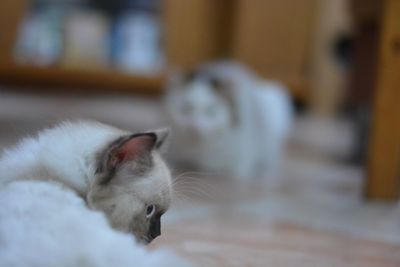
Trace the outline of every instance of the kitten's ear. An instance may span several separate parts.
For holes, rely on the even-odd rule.
[[[169,138],[171,134],[171,129],[169,128],[163,128],[150,132],[156,136],[156,140],[154,148],[160,151],[160,152],[164,152],[167,148],[169,143]]]
[[[124,137],[117,140],[112,144],[108,153],[107,166],[108,169],[114,169],[123,163],[134,160],[142,158],[149,154],[156,145],[157,141],[157,137],[155,133],[144,133],[136,134]]]
[[[124,136],[114,141],[99,155],[96,173],[98,176],[97,180],[99,184],[105,185],[113,179],[115,171],[122,165],[125,163],[133,161],[135,162],[134,167],[139,173],[149,169],[152,165],[152,160],[151,153],[154,149],[158,149],[163,146],[168,135],[166,130],[161,130],[159,131],[147,132]]]
[[[149,155],[153,149],[158,149],[156,150],[162,151],[165,149],[170,132],[170,128],[164,128],[159,130],[143,133],[141,133],[123,137],[115,141],[110,147],[107,153],[107,164],[106,162],[107,169],[115,169],[120,165],[126,162],[134,160],[141,160],[141,161]]]

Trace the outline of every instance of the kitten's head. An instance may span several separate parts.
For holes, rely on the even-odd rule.
[[[213,76],[204,74],[200,73],[177,73],[171,77],[166,99],[167,109],[174,125],[180,129],[201,137],[209,136],[216,133],[229,129],[232,124],[234,114],[234,110],[232,100],[229,94],[229,90],[227,83]]]
[[[103,211],[114,228],[127,232],[133,233],[140,242],[148,243],[161,234],[161,216],[169,207],[172,196],[172,185],[170,171],[160,156],[160,152],[169,134],[169,130],[161,130],[157,131],[123,136],[109,144],[99,154],[97,158],[97,165],[96,176],[87,196],[88,203],[92,208]]]

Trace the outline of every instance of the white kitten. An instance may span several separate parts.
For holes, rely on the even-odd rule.
[[[266,81],[257,76],[243,66],[232,62],[219,62],[202,66],[196,71],[185,75],[179,74],[172,77],[166,94],[166,106],[175,133],[173,158],[177,161],[192,164],[204,170],[220,172],[227,172],[237,177],[246,177],[255,175],[262,171],[276,171],[288,134],[292,119],[292,110],[289,96],[285,87],[278,83]]]
[[[54,183],[42,181],[20,181],[7,184],[0,192],[0,266],[9,267],[69,267],[73,266],[80,267],[104,267],[115,266],[122,267],[141,266],[145,267],[156,266],[187,266],[187,264],[167,251],[159,251],[149,252],[142,246],[136,244],[132,235],[127,234],[113,230],[109,225],[105,216],[101,213],[88,209],[84,201],[70,190]]]
[[[133,249],[132,255],[144,255],[135,260],[144,263],[151,261],[145,253],[135,245],[127,235],[113,231],[98,213],[90,210],[98,210],[105,214],[112,227],[127,233],[133,233],[140,242],[147,243],[159,235],[161,227],[160,216],[168,209],[172,196],[171,178],[170,173],[159,153],[169,132],[164,130],[134,134],[106,125],[94,122],[77,122],[75,123],[64,123],[54,128],[43,131],[35,138],[26,138],[16,148],[6,151],[0,161],[0,180],[2,205],[0,209],[0,248],[1,254],[0,263],[9,262],[6,266],[115,266],[106,262],[129,259],[127,250]],[[104,263],[95,258],[104,252],[100,259],[105,259]],[[122,245],[116,245],[120,239]],[[60,257],[60,261],[52,257]]]

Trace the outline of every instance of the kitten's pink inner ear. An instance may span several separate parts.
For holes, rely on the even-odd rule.
[[[149,135],[142,135],[138,136],[135,136],[127,141],[121,146],[114,151],[110,161],[110,165],[114,167],[124,162],[136,159],[143,156],[148,153],[153,149],[156,140],[155,136]]]

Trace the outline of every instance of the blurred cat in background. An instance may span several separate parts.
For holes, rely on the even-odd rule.
[[[292,122],[292,113],[291,100],[285,87],[278,83],[264,80],[244,66],[234,62],[223,61],[204,65],[194,71],[186,73],[176,73],[170,78],[165,99],[167,112],[174,131],[175,138],[172,142],[173,160],[178,163],[193,165],[202,170],[230,174],[236,177],[246,177],[276,172]]]

